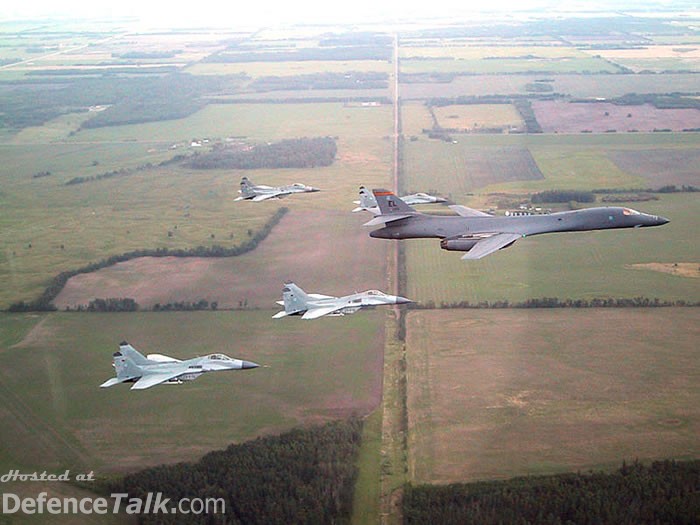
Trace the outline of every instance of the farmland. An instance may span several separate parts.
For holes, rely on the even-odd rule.
[[[315,205],[327,209],[351,207],[353,195],[360,184],[376,184],[385,179],[389,145],[381,140],[389,131],[389,108],[344,107],[340,104],[234,105],[212,106],[180,122],[121,126],[82,131],[57,143],[31,143],[31,138],[43,135],[39,130],[23,130],[24,143],[1,145],[6,161],[0,169],[6,183],[0,196],[3,206],[0,219],[4,227],[0,236],[4,257],[0,259],[0,275],[5,274],[8,285],[0,293],[0,304],[6,306],[19,299],[29,300],[40,293],[43,284],[53,275],[108,256],[142,248],[179,248],[216,245],[234,246],[246,239],[248,230],[257,230],[279,206],[265,204],[258,206],[233,202],[242,172],[223,170],[194,171],[180,166],[148,167],[128,175],[72,186],[63,184],[76,175],[91,176],[122,168],[135,168],[146,163],[154,164],[170,158],[175,154],[169,147],[193,136],[224,137],[230,134],[258,141],[305,136],[338,135],[338,158],[332,167],[309,170],[257,170],[255,178],[271,184],[286,184],[299,181],[329,190],[314,196],[314,205],[298,203],[306,211]],[[50,170],[51,177],[33,178],[31,174]],[[29,203],[42,202],[41,208]]]
[[[597,75],[563,74],[552,75],[536,74],[495,74],[485,75],[458,75],[441,78],[441,82],[427,82],[425,77],[417,77],[402,85],[402,97],[407,100],[429,99],[435,97],[444,97],[528,94],[528,86],[537,81],[544,81],[552,87],[552,92],[574,97],[593,98],[613,98],[629,93],[669,93],[669,86],[681,92],[695,92],[697,88],[697,78],[695,74],[683,73],[665,74],[661,75],[652,73],[629,75]]]
[[[254,250],[236,257],[140,257],[71,278],[53,304],[60,310],[84,305],[96,297],[131,297],[141,305],[142,312],[102,314],[75,312],[0,314],[0,464],[4,470],[84,468],[110,477],[155,464],[191,460],[232,443],[354,414],[366,417],[353,521],[395,523],[404,483],[460,481],[619,466],[623,459],[689,458],[698,456],[697,307],[515,309],[514,304],[545,297],[577,300],[642,298],[699,303],[698,192],[648,193],[667,185],[700,186],[697,169],[700,136],[698,119],[697,36],[693,16],[645,17],[623,14],[577,18],[546,16],[429,20],[413,25],[300,26],[286,27],[153,31],[123,23],[0,24],[0,309],[38,297],[53,276],[117,254],[143,249],[231,248],[246,243],[283,205],[290,210]],[[545,190],[613,190],[621,205],[668,217],[671,222],[660,228],[534,236],[479,261],[461,262],[459,253],[442,251],[436,239],[398,242],[369,238],[366,213],[350,214],[360,184],[405,192],[426,191],[500,215]],[[141,350],[185,357],[219,351],[264,365],[255,371],[208,375],[192,383],[134,393],[124,385],[103,391],[96,387],[111,375],[111,354],[124,338]],[[380,311],[308,322],[297,319],[272,320],[283,282],[289,279],[310,292],[338,295],[369,288],[401,292],[423,309]],[[304,137],[331,137],[338,149],[332,165],[312,168],[193,169],[186,157]],[[302,181],[323,191],[272,202],[233,202],[243,175],[259,184],[280,185]],[[150,312],[155,305],[203,300],[218,308],[197,312]],[[511,306],[502,310],[453,307],[488,302]],[[660,99],[673,109],[653,107]]]
[[[251,253],[231,258],[168,257],[164,258],[145,257],[118,264],[93,273],[73,277],[55,301],[59,309],[86,304],[95,297],[131,297],[143,307],[151,308],[155,303],[196,302],[203,298],[210,302],[217,301],[219,308],[271,308],[280,297],[283,283],[290,279],[309,292],[342,295],[370,288],[383,288],[386,279],[383,266],[388,246],[373,243],[361,226],[361,216],[350,222],[344,214],[316,211],[313,225],[309,223],[307,212],[295,211],[288,214],[261,246]],[[333,254],[338,264],[331,265],[325,264],[329,245],[334,247]],[[349,268],[365,267],[363,272],[348,272]]]
[[[513,131],[524,131],[524,124],[521,117],[512,105],[500,104],[471,104],[460,106],[442,106],[434,108],[439,127],[449,129],[456,129],[462,131],[478,131],[484,128],[488,130],[501,129]]]
[[[414,312],[409,315],[407,340],[410,474],[415,481],[440,483],[616,467],[623,458],[645,460],[657,457],[692,458],[700,453],[697,442],[699,389],[695,378],[698,372],[698,309],[673,309],[558,311],[488,311]]]
[[[364,414],[376,407],[380,398],[383,337],[383,314],[378,312],[312,323],[291,319],[276,323],[270,320],[273,311],[221,312],[127,314],[121,315],[53,314],[39,316],[1,315],[0,320],[3,404],[0,437],[4,446],[0,462],[6,468],[89,468],[103,474],[171,461],[194,460],[209,450],[265,434],[283,431],[299,424],[324,421],[353,413]],[[260,363],[264,368],[239,373],[206,375],[191,383],[146,391],[144,395],[129,391],[127,385],[102,391],[97,386],[113,374],[110,356],[124,338],[143,351],[165,353],[180,358],[219,352]]]
[[[648,103],[632,107],[617,105],[609,103],[590,103],[580,104],[557,101],[537,101],[532,104],[537,118],[545,133],[612,132],[634,131],[639,132],[650,132],[660,128],[671,131],[683,131],[689,129],[700,129],[700,111],[694,108],[682,109],[658,109]]]

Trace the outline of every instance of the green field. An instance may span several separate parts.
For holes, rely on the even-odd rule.
[[[522,118],[514,106],[507,104],[471,104],[469,105],[454,105],[435,107],[434,110],[439,126],[448,129],[453,129],[477,131],[482,128],[500,128],[508,130],[517,129],[524,130],[524,124]]]
[[[423,139],[405,144],[405,171],[404,178],[406,187],[419,187],[427,185],[445,194],[449,193],[458,202],[465,199],[467,193],[503,191],[541,191],[545,189],[645,188],[661,186],[668,183],[660,179],[658,183],[646,177],[636,176],[621,171],[609,156],[610,152],[624,151],[628,152],[663,149],[670,151],[695,150],[700,142],[700,135],[695,133],[637,133],[639,134],[527,135],[455,135],[456,145],[437,140]],[[525,179],[518,180],[517,173],[504,174],[493,167],[484,171],[476,181],[472,180],[476,162],[487,163],[491,158],[497,166],[498,157],[493,156],[502,148],[523,148],[530,151],[543,175],[544,179],[533,179],[524,172]],[[499,182],[506,175],[517,182]],[[678,162],[686,163],[681,154]]]
[[[187,72],[198,75],[227,75],[244,73],[253,79],[268,76],[286,76],[303,75],[319,73],[343,73],[359,71],[366,72],[384,72],[388,73],[391,69],[391,65],[385,61],[375,60],[327,61],[318,61],[309,60],[305,61],[221,63],[197,63],[185,69]]]
[[[144,248],[183,248],[215,245],[234,246],[247,239],[246,231],[258,229],[280,207],[278,203],[255,204],[234,202],[241,175],[248,174],[255,182],[277,185],[302,182],[326,189],[310,204],[304,199],[290,199],[283,204],[310,210],[317,206],[331,210],[350,209],[360,184],[384,184],[389,172],[390,142],[382,139],[390,134],[391,111],[390,107],[346,107],[341,104],[299,104],[275,105],[243,104],[211,106],[184,120],[82,131],[65,140],[71,142],[41,143],[40,139],[61,126],[54,121],[41,128],[26,129],[9,144],[0,145],[5,162],[0,167],[0,226],[0,276],[6,284],[0,292],[0,307],[37,297],[52,276],[113,255]],[[130,174],[68,187],[64,183],[76,176],[91,176],[115,170],[162,162],[183,150],[171,150],[168,145],[196,137],[224,137],[229,135],[244,136],[257,141],[329,135],[338,137],[338,160],[329,168],[273,170],[257,170],[253,173],[233,170],[195,171],[176,166],[146,169]],[[32,174],[50,170],[51,176],[33,179]]]
[[[632,264],[658,262],[673,263],[700,262],[700,253],[694,239],[700,203],[696,193],[662,195],[660,200],[641,203],[629,202],[628,206],[670,218],[672,222],[662,228],[545,235],[521,240],[512,247],[479,261],[461,261],[459,252],[452,253],[441,250],[437,240],[402,240],[407,256],[408,296],[419,301],[432,301],[436,304],[465,301],[472,302],[506,300],[517,302],[539,297],[577,298],[642,296],[670,300],[700,301],[700,283],[695,279],[648,271],[642,272],[628,268]],[[608,144],[603,144],[604,137],[544,136],[460,137],[458,144],[423,140],[407,143],[406,183],[411,190],[429,188],[467,205],[483,205],[491,192],[525,193],[552,189],[641,188],[663,186],[667,181],[632,176],[620,170],[608,155],[614,151],[632,152],[658,148],[679,151],[695,148],[697,137],[676,134],[678,142],[669,144],[669,136],[644,135],[608,138]],[[495,159],[501,159],[516,143],[530,151],[544,178],[500,183],[479,188],[474,182],[502,177],[507,164],[495,169]],[[517,179],[517,162],[510,167]]]
[[[670,85],[675,90],[682,92],[695,92],[697,88],[697,76],[693,73],[614,75],[605,74],[597,75],[565,74],[548,75],[534,74],[493,74],[457,76],[449,82],[439,82],[404,83],[401,87],[403,100],[423,99],[437,97],[444,97],[528,94],[527,86],[537,81],[547,80],[547,84],[553,88],[553,92],[576,97],[603,97],[608,98],[617,97],[630,93],[668,93]]]
[[[0,462],[4,469],[94,469],[97,475],[165,462],[193,460],[212,449],[308,423],[325,421],[355,413],[362,416],[376,407],[380,399],[384,314],[379,311],[309,323],[299,319],[271,320],[272,311],[224,312],[126,314],[122,315],[56,314],[37,316],[1,315],[0,319],[2,386],[0,440],[3,444]],[[133,393],[124,385],[99,390],[98,385],[113,375],[111,355],[124,338],[145,353],[163,353],[179,358],[220,352],[259,363],[265,367],[239,373],[207,375],[188,383]]]
[[[427,73],[458,73],[481,74],[516,73],[544,73],[555,74],[578,73],[615,73],[620,70],[610,63],[602,59],[593,57],[577,57],[557,59],[541,58],[524,59],[504,57],[492,60],[476,59],[419,59],[405,58],[401,59],[401,72],[406,74]]]
[[[616,467],[624,460],[648,461],[661,458],[692,459],[699,454],[700,389],[696,380],[698,372],[698,308],[666,308],[652,309],[543,310],[412,312],[408,317],[407,364],[409,420],[409,476],[416,483],[443,483]]]

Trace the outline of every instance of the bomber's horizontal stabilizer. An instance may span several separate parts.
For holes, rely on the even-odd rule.
[[[391,215],[380,215],[375,217],[363,225],[366,226],[372,226],[381,225],[415,216],[412,214],[393,214]]]

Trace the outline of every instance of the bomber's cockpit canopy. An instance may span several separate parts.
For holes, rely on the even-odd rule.
[[[641,212],[637,211],[633,209],[627,208],[623,208],[623,214],[627,216],[641,215]]]

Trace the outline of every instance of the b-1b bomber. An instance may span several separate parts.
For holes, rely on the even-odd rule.
[[[391,239],[439,238],[443,250],[468,252],[461,259],[479,259],[511,245],[521,238],[547,233],[647,227],[664,225],[670,221],[666,218],[647,214],[625,207],[597,207],[539,215],[509,216],[497,216],[462,206],[450,206],[459,216],[439,216],[420,213],[391,192],[383,189],[374,189],[373,194],[377,202],[380,213],[364,225],[383,227],[370,232],[370,236],[376,238]]]

